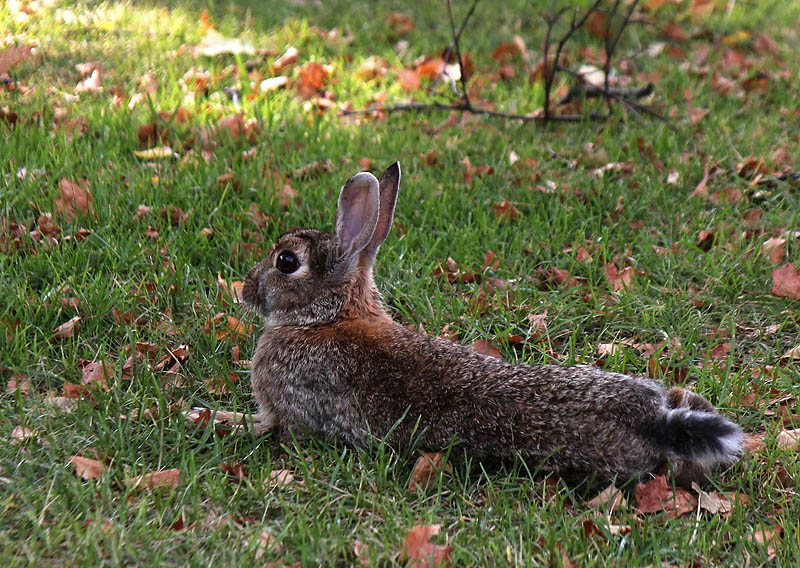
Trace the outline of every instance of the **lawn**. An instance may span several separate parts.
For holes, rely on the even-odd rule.
[[[725,1],[641,2],[616,51],[613,81],[624,88],[654,84],[656,93],[641,101],[659,116],[616,104],[610,120],[543,124],[450,111],[343,113],[354,109],[451,100],[460,85],[430,78],[451,37],[445,1],[400,8],[387,2],[128,2],[16,0],[0,6],[0,149],[2,190],[0,207],[0,558],[9,565],[412,565],[404,550],[412,527],[439,526],[429,542],[454,565],[651,566],[800,564],[800,469],[796,435],[800,420],[800,207],[798,109],[800,3]],[[631,486],[621,503],[591,501],[596,494],[531,469],[535,464],[477,464],[452,458],[426,488],[409,484],[419,452],[376,445],[364,451],[318,440],[289,444],[230,430],[191,408],[252,410],[248,363],[262,322],[238,302],[238,285],[281,233],[297,227],[333,228],[337,190],[350,175],[366,168],[377,174],[398,159],[404,171],[394,226],[379,255],[376,280],[395,319],[431,335],[443,335],[518,363],[586,363],[685,386],[704,395],[750,434],[749,451],[732,469],[715,473],[703,491],[674,489],[682,508],[647,512]],[[504,113],[535,114],[543,100],[541,61],[544,2],[480,3],[460,42],[475,69],[469,80],[472,103]],[[566,45],[564,64],[602,66],[602,17]],[[561,73],[552,87],[555,113],[602,112],[598,100],[558,107],[571,82]],[[455,3],[455,20],[460,23],[470,3]]]

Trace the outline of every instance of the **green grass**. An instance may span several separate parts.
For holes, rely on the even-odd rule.
[[[748,155],[764,158],[772,170],[798,169],[796,28],[780,25],[800,17],[796,3],[731,3],[734,9],[692,17],[678,4],[647,15],[656,24],[632,27],[619,50],[639,74],[658,75],[655,99],[668,124],[623,111],[611,122],[544,126],[435,113],[352,119],[306,109],[290,89],[248,99],[248,69],[268,77],[272,56],[193,58],[191,48],[203,35],[199,21],[204,8],[218,31],[278,55],[290,44],[301,50],[298,67],[313,59],[333,66],[330,88],[337,102],[362,107],[383,91],[390,102],[409,98],[390,69],[382,80],[363,81],[356,73],[368,56],[381,56],[394,68],[442,50],[450,29],[440,5],[407,10],[416,25],[400,54],[385,15],[394,9],[388,2],[275,3],[247,9],[244,3],[179,2],[55,2],[23,20],[0,6],[0,48],[35,42],[39,54],[9,72],[31,91],[0,90],[0,105],[20,116],[14,128],[1,122],[0,351],[0,557],[12,565],[242,565],[257,562],[310,565],[355,565],[354,543],[364,543],[371,565],[399,565],[403,538],[414,524],[442,524],[436,543],[454,545],[453,565],[611,565],[768,564],[769,552],[751,539],[755,529],[783,527],[774,563],[789,566],[800,562],[797,452],[778,450],[773,437],[783,428],[793,428],[800,377],[796,363],[781,358],[800,335],[797,301],[771,295],[773,268],[760,248],[765,239],[800,227],[798,185],[756,186],[735,172]],[[188,427],[181,412],[191,406],[253,410],[247,368],[235,361],[251,355],[260,322],[221,293],[216,278],[239,281],[281,232],[300,226],[332,227],[336,190],[369,157],[375,173],[399,159],[404,173],[395,226],[379,257],[377,281],[396,319],[438,335],[446,328],[466,344],[485,337],[499,344],[507,360],[531,363],[585,361],[630,374],[648,374],[648,359],[632,346],[600,359],[599,343],[680,341],[681,349],[657,348],[660,365],[685,370],[677,376],[753,433],[764,433],[767,448],[711,480],[712,486],[748,498],[726,518],[704,512],[670,520],[661,515],[635,516],[633,504],[613,513],[613,523],[634,527],[627,536],[586,537],[582,522],[594,517],[581,491],[546,481],[520,464],[484,471],[479,464],[458,464],[429,492],[405,490],[417,455],[378,446],[362,451],[316,441],[281,446],[270,437],[216,436],[211,428]],[[538,6],[522,3],[496,8],[483,4],[464,40],[480,75],[493,73],[492,49],[519,33],[534,52],[543,34]],[[28,236],[44,213],[53,213],[60,179],[86,179],[94,197],[90,215],[71,222],[56,217],[59,243],[50,247]],[[243,84],[241,111],[258,122],[253,144],[216,135],[208,159],[185,159],[189,137],[237,110],[222,89]],[[139,127],[182,104],[193,115],[186,125],[173,122],[170,143],[180,157],[153,163],[137,157]],[[760,70],[770,77],[769,89],[725,97],[712,87],[712,74],[733,75],[722,60],[730,42],[756,64],[742,79]],[[497,252],[501,264],[485,275],[514,281],[510,296],[490,292],[483,304],[481,283],[451,283],[431,275],[450,256],[465,270],[480,271],[486,250]],[[51,404],[68,383],[81,383],[81,360],[108,360],[114,368],[110,391],[93,391],[68,413]],[[523,75],[482,92],[483,98],[510,112],[533,110],[540,88],[529,83]],[[151,364],[182,344],[190,353],[173,375],[138,364],[127,376],[122,368],[139,341],[157,345]],[[660,38],[657,29],[673,19],[697,38],[680,44],[686,55],[635,56]],[[127,488],[126,479],[171,467],[182,470],[178,490],[152,493]],[[691,196],[709,160],[719,168],[708,181],[710,193],[728,186],[743,192],[741,203],[717,204]],[[80,78],[75,63],[102,61],[104,93],[72,94]],[[219,311],[242,319],[254,333],[218,337],[205,325]],[[640,270],[629,292],[613,293],[603,266],[612,262]],[[179,81],[192,66],[210,71],[208,90],[188,102]],[[68,459],[79,454],[106,462],[109,472],[93,482],[78,477]],[[126,104],[148,70],[158,79],[151,103]],[[516,221],[499,222],[491,206],[506,198],[523,213]],[[546,278],[552,267],[586,280],[567,290]],[[54,339],[52,331],[75,315],[83,318],[74,338]],[[286,208],[274,196],[284,183],[269,172],[285,175],[298,197]],[[284,488],[264,488],[271,471],[291,470],[295,481]],[[730,342],[730,355],[715,366],[701,365],[710,350]],[[696,126],[689,122],[684,92],[691,91],[691,106],[710,110]],[[494,171],[464,182],[464,158]],[[776,55],[758,54],[755,43],[762,32],[777,43]],[[607,162],[629,162],[631,173],[590,173]],[[11,376],[30,378],[30,394],[4,389]],[[243,464],[246,478],[238,484],[222,471],[221,464]],[[10,443],[16,426],[29,426],[37,436],[23,444]],[[787,238],[785,262],[800,262],[798,239]],[[302,178],[290,175],[313,161],[332,165]],[[11,221],[25,225],[17,245],[5,244]],[[548,330],[535,332],[527,316],[546,312]],[[681,69],[702,47],[710,47],[707,62]],[[161,210],[173,206],[189,216],[176,225]],[[703,229],[716,235],[708,251],[697,247]],[[784,146],[792,160],[780,166],[770,156]],[[124,104],[111,105],[110,87],[124,90]],[[339,39],[324,40],[314,27],[339,30]],[[223,377],[227,388],[214,393],[206,379]],[[223,187],[216,178],[231,171],[239,183]],[[141,318],[139,323],[119,322],[114,310]],[[251,220],[251,206],[266,216],[263,228]],[[593,261],[577,262],[577,248],[586,247]],[[675,245],[679,253],[657,254],[653,248]],[[665,183],[672,168],[680,174],[676,186]],[[598,45],[592,37],[578,33],[579,44]],[[753,372],[774,365],[771,379]],[[526,339],[519,345],[505,341],[514,334]],[[62,126],[65,119],[82,126],[77,131]],[[79,227],[92,233],[75,243]],[[74,296],[78,311],[60,301]],[[784,397],[784,411],[768,401]],[[152,210],[137,220],[140,204]],[[510,166],[511,150],[523,160]]]

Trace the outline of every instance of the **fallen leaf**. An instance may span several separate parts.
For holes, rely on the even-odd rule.
[[[25,443],[28,440],[32,438],[36,438],[36,434],[34,433],[32,429],[26,426],[18,425],[13,430],[11,434],[11,442],[13,445],[17,445]]]
[[[22,375],[12,375],[10,379],[7,382],[6,387],[6,391],[10,393],[14,393],[18,390],[23,397],[29,396],[33,389],[33,386],[30,378]]]
[[[785,250],[782,246],[786,243],[786,239],[782,238],[768,238],[762,245],[763,254],[768,258],[769,262],[776,265],[781,263],[785,256]]]
[[[126,486],[131,489],[136,490],[144,488],[150,491],[161,489],[174,490],[179,486],[180,470],[179,468],[172,469],[144,474],[133,478],[126,481]]]
[[[675,169],[670,169],[667,179],[667,185],[678,185],[680,178],[680,173]]]
[[[692,488],[698,495],[700,508],[707,510],[712,514],[720,514],[724,515],[731,512],[733,508],[733,505],[727,497],[718,495],[716,491],[706,492],[696,483],[692,482]]]
[[[432,536],[439,534],[441,526],[437,525],[416,525],[409,530],[403,544],[403,556],[407,559],[406,568],[423,568],[445,566],[449,566],[451,561],[452,546],[435,545],[429,541]]]
[[[194,48],[193,53],[194,57],[201,56],[213,57],[222,54],[251,54],[255,53],[253,46],[249,40],[245,40],[238,38],[228,38],[213,29],[209,29],[201,39],[200,43]]]
[[[636,509],[641,513],[650,513],[662,511],[666,511],[670,517],[676,517],[694,511],[697,501],[692,494],[679,486],[674,489],[667,484],[666,477],[662,475],[645,483],[640,483],[635,487]]]
[[[793,263],[788,263],[777,269],[773,270],[772,275],[773,282],[772,289],[772,293],[779,297],[796,299],[800,299],[800,268],[796,269]]]
[[[353,545],[353,552],[362,567],[367,568],[370,564],[368,553],[368,546],[361,541],[360,540],[356,540]]]
[[[451,471],[449,464],[443,462],[445,455],[438,453],[426,453],[419,457],[417,460],[408,483],[407,491],[414,492],[418,489],[426,491],[435,485],[441,473],[449,474]]]
[[[63,215],[68,221],[73,221],[82,215],[88,217],[92,203],[93,198],[88,186],[88,181],[84,179],[78,179],[77,183],[71,181],[63,177],[59,183],[59,191],[58,196],[55,201],[56,210],[59,215]]]
[[[604,268],[606,277],[612,288],[616,293],[632,287],[632,281],[634,274],[634,268],[630,266],[626,267],[620,272],[613,263],[608,263]]]
[[[318,96],[328,80],[329,72],[327,66],[317,62],[309,62],[301,68],[296,85],[297,92],[302,98],[307,99]]]
[[[273,549],[276,541],[275,537],[267,528],[260,533],[257,542],[257,547],[255,553],[255,557],[257,560],[264,556],[267,551]]]
[[[10,69],[31,57],[33,46],[15,46],[0,51],[0,75],[5,74]]]
[[[99,93],[103,92],[103,88],[101,84],[101,74],[100,69],[95,68],[92,72],[90,76],[83,79],[77,84],[74,90],[77,93]]]
[[[625,498],[618,488],[611,484],[588,502],[586,506],[593,508],[603,507],[608,509],[609,514],[619,507],[625,508],[628,505]]]
[[[276,73],[293,64],[298,60],[299,56],[298,50],[295,47],[289,46],[284,53],[273,62],[273,69]]]
[[[410,92],[420,89],[421,83],[420,75],[413,69],[401,69],[398,74],[401,86],[405,91]]]
[[[777,556],[776,546],[780,543],[781,527],[774,528],[776,529],[761,528],[755,529],[753,534],[748,536],[749,540],[765,547],[767,552],[769,563],[775,560]]]
[[[66,322],[55,328],[53,337],[62,339],[73,337],[79,328],[79,323],[83,318],[80,316],[75,316]]]
[[[173,157],[174,153],[171,147],[166,145],[164,146],[159,146],[140,151],[135,151],[133,152],[136,157],[149,160],[156,160],[169,158]]]
[[[103,463],[95,459],[88,458],[81,456],[72,456],[69,461],[74,467],[77,474],[85,480],[97,479],[107,471],[107,466]]]
[[[102,360],[98,361],[90,362],[83,366],[82,373],[82,384],[90,386],[98,386],[106,391],[111,390],[107,380],[113,376],[113,368],[110,362]]]
[[[778,433],[776,440],[778,448],[785,450],[796,450],[800,444],[800,429],[795,429],[793,430],[784,430]]]
[[[475,352],[487,357],[493,357],[498,359],[502,359],[501,350],[489,340],[485,339],[480,339],[473,343],[472,348]]]
[[[244,471],[242,463],[236,464],[221,463],[220,466],[222,471],[230,477],[235,480],[240,482],[246,478],[246,475]]]
[[[286,87],[288,84],[288,78],[285,76],[277,76],[262,80],[259,86],[259,90],[263,93],[267,93]]]
[[[294,481],[294,476],[288,469],[281,469],[279,470],[272,470],[268,478],[264,480],[264,485],[267,489],[284,488],[290,486]]]
[[[238,319],[223,312],[220,312],[205,322],[204,327],[205,331],[214,330],[217,340],[221,340],[231,335],[248,336],[253,333],[252,326],[243,322]]]
[[[508,221],[513,221],[521,217],[522,213],[506,199],[501,202],[493,204],[493,212],[499,222]]]
[[[401,13],[393,12],[386,15],[386,22],[393,34],[397,37],[402,37],[411,32],[414,28],[414,24],[411,18]]]

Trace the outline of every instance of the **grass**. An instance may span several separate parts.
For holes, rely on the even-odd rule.
[[[610,123],[540,126],[457,115],[395,114],[384,120],[348,119],[304,109],[291,89],[248,98],[247,57],[193,58],[190,48],[203,37],[202,10],[219,31],[276,53],[296,45],[301,60],[331,63],[335,100],[363,107],[382,90],[391,101],[406,97],[391,70],[382,81],[360,79],[356,71],[373,54],[398,67],[441,50],[449,31],[439,5],[407,10],[415,25],[399,55],[386,17],[389,3],[270,3],[269,8],[199,2],[55,2],[23,17],[0,7],[2,46],[36,43],[39,54],[11,70],[13,79],[32,90],[3,90],[0,103],[21,117],[15,128],[1,123],[3,233],[7,240],[11,221],[26,225],[19,246],[0,245],[0,373],[4,381],[30,379],[31,392],[3,389],[0,406],[0,557],[11,565],[235,565],[257,562],[310,565],[354,565],[354,543],[363,542],[370,565],[399,565],[403,538],[414,524],[442,524],[436,543],[452,543],[454,565],[581,565],[796,564],[800,558],[797,453],[779,449],[773,439],[782,428],[796,428],[797,364],[781,356],[798,342],[798,301],[771,295],[771,265],[760,244],[800,225],[797,185],[758,186],[735,174],[737,164],[754,155],[779,171],[773,152],[784,146],[797,167],[798,130],[792,126],[798,68],[791,49],[798,30],[779,24],[797,20],[798,6],[733,3],[733,11],[693,16],[673,5],[649,15],[660,26],[672,20],[699,38],[678,44],[685,54],[631,58],[639,72],[658,76],[656,99],[669,123],[624,114]],[[753,433],[764,433],[767,448],[711,479],[712,487],[748,496],[728,517],[701,512],[669,520],[662,515],[635,516],[633,503],[613,514],[613,522],[634,527],[628,535],[612,536],[607,522],[596,520],[604,536],[586,536],[583,521],[596,518],[581,492],[543,479],[520,464],[484,471],[479,464],[456,466],[429,491],[405,491],[417,454],[378,446],[362,451],[317,441],[289,445],[187,425],[181,411],[192,406],[252,408],[246,367],[236,362],[252,353],[259,322],[232,302],[216,280],[238,281],[281,232],[297,226],[332,227],[335,191],[368,157],[376,173],[398,158],[403,166],[403,183],[393,232],[381,251],[376,279],[397,319],[433,334],[456,331],[461,342],[490,338],[508,360],[530,363],[585,361],[630,374],[647,374],[649,358],[621,341],[638,344],[680,340],[681,349],[657,348],[666,381],[690,384]],[[491,9],[482,4],[465,44],[481,74],[493,71],[492,49],[518,32],[531,48],[543,34],[533,6],[523,4]],[[237,110],[222,88],[241,84],[242,111],[260,127],[253,144],[217,136],[208,159],[185,159],[188,136]],[[86,179],[94,198],[90,214],[71,222],[56,216],[59,243],[51,247],[27,236],[55,206],[60,179]],[[136,156],[139,127],[182,104],[193,114],[188,124],[172,124],[178,158],[151,163]],[[747,55],[770,79],[769,89],[722,97],[712,85],[713,72],[732,75],[724,60],[727,45]],[[510,296],[482,292],[482,286],[430,276],[449,256],[464,270],[481,271],[487,249],[496,252],[501,263],[487,275],[514,282]],[[114,368],[109,391],[93,390],[68,413],[51,402],[70,383],[81,383],[83,361],[109,360]],[[128,374],[123,365],[140,342],[155,344],[152,363],[184,344],[189,355],[172,375],[139,364]],[[531,110],[538,87],[520,79],[483,92],[503,110]],[[125,484],[136,475],[179,467],[181,483],[175,491],[139,491]],[[708,189],[737,188],[744,200],[726,205],[690,196],[709,162],[717,165]],[[104,93],[72,94],[81,76],[74,66],[85,61],[102,61]],[[631,28],[621,52],[631,55],[662,39],[654,25]],[[76,475],[68,459],[79,454],[106,462],[108,473],[89,482]],[[637,268],[633,289],[615,294],[605,277],[605,264]],[[329,158],[330,167],[288,180],[298,197],[285,208],[275,196],[286,175]],[[209,87],[190,103],[180,81],[192,66],[210,71]],[[251,334],[214,333],[207,322],[221,311],[256,328]],[[151,101],[126,106],[147,71],[158,81]],[[559,287],[545,275],[553,267],[586,280],[578,287]],[[74,338],[54,339],[52,331],[77,314],[83,319]],[[498,221],[492,205],[506,199],[522,213],[516,221]],[[591,170],[610,162],[628,162],[631,172],[595,176]],[[278,469],[292,472],[295,480],[282,488],[263,484]],[[776,41],[776,55],[760,55],[754,45],[762,32]],[[753,539],[756,530],[783,529],[771,549]],[[464,180],[464,158],[494,172]],[[701,365],[711,351],[729,342],[731,351],[715,365]],[[235,483],[220,464],[243,464],[245,479]],[[28,426],[36,437],[12,445],[12,430]],[[528,316],[547,312],[547,332],[536,331]],[[786,241],[786,262],[800,259],[797,238]],[[125,91],[125,103],[114,107],[107,92],[113,85]],[[170,207],[189,214],[181,225],[160,212]],[[710,111],[695,125],[687,118],[689,106]],[[680,67],[709,45],[708,62]],[[598,344],[620,344],[613,356],[599,357]],[[710,247],[698,247],[701,230],[715,233]],[[338,39],[323,39],[314,27],[339,30]],[[536,166],[509,165],[511,151]],[[217,178],[232,172],[239,184],[220,185]],[[586,247],[593,261],[578,262],[577,248]],[[253,224],[251,206],[264,215],[264,226]],[[680,174],[676,185],[665,183],[672,168]],[[61,302],[78,297],[77,311]],[[75,243],[79,227],[92,233]],[[677,254],[654,251],[675,244]],[[129,312],[141,323],[119,320]],[[152,209],[138,220],[140,204]],[[268,63],[254,68],[269,77]]]

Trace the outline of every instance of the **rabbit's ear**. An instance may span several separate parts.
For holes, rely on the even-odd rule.
[[[382,175],[379,182],[380,200],[380,205],[376,228],[369,243],[364,249],[362,253],[362,258],[367,260],[371,264],[374,260],[379,247],[386,238],[392,225],[395,207],[398,194],[401,174],[399,162],[394,162]]]
[[[335,240],[339,256],[346,258],[355,256],[368,245],[375,230],[379,214],[379,182],[370,172],[362,172],[351,177],[343,186],[339,195],[335,231]]]

